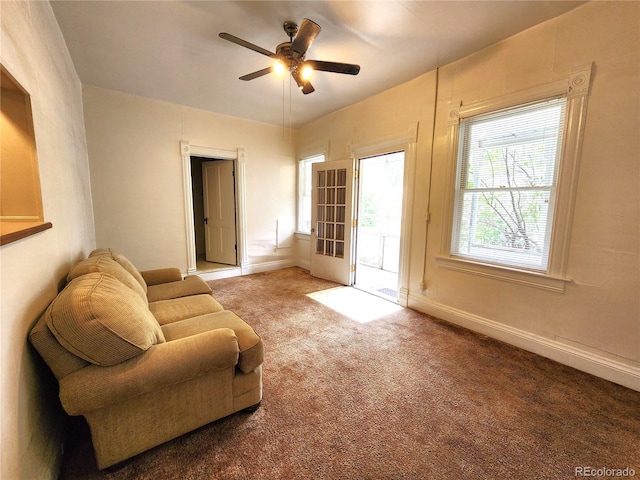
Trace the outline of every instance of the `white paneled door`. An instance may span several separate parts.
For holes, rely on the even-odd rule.
[[[237,264],[236,235],[235,189],[234,180],[234,160],[216,160],[203,163],[203,169],[205,220],[206,261],[232,265]]]
[[[312,219],[311,242],[311,275],[350,286],[353,282],[352,257],[352,241],[354,226],[352,213],[353,199],[353,180],[354,162],[352,158],[346,160],[316,163],[312,165]]]

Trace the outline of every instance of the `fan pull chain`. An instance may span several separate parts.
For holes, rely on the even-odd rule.
[[[287,138],[286,137],[286,105],[285,107],[286,97],[285,78],[283,75],[282,84],[282,97],[283,101],[282,110],[282,123],[283,139]],[[289,123],[288,127],[289,131],[289,142],[292,142],[292,79],[291,75],[288,75],[289,79],[289,113],[288,111],[289,119]]]

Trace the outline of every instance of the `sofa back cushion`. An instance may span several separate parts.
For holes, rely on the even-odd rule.
[[[104,366],[112,366],[141,354],[153,345],[165,341],[161,328],[142,299],[134,292],[108,273],[90,273],[73,279],[54,300],[45,313],[45,322],[60,344],[73,354],[93,364]]]
[[[67,350],[59,343],[48,327],[43,314],[32,328],[29,334],[29,338],[32,344],[47,364],[53,373],[55,377],[59,380],[70,374],[83,368],[89,365],[87,361],[78,357]]]
[[[148,304],[146,292],[141,286],[139,282],[123,267],[109,256],[105,255],[98,255],[88,258],[77,263],[66,276],[68,282],[78,277],[91,273],[107,273],[115,278],[131,289],[142,298],[144,302]]]
[[[105,255],[111,258],[118,263],[133,276],[136,280],[141,285],[146,295],[147,289],[147,285],[144,279],[138,270],[130,260],[120,253],[110,248],[99,248],[90,253],[89,257],[100,256]]]

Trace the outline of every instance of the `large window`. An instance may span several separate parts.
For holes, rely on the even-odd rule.
[[[566,98],[559,98],[463,120],[460,124],[460,144],[458,155],[452,249],[453,255],[510,266],[523,267],[546,271],[554,211],[558,167],[562,145]]]
[[[323,162],[325,159],[324,154],[319,154],[302,159],[299,163],[298,182],[298,232],[310,234],[311,230],[311,209],[312,181],[312,163]]]
[[[575,68],[569,75],[554,82],[504,96],[466,105],[459,101],[449,103],[448,122],[449,171],[445,189],[446,198],[450,199],[445,205],[442,243],[443,249],[437,259],[441,268],[562,292],[568,279],[566,272],[579,167],[582,137],[586,122],[587,101],[590,90],[592,63]]]

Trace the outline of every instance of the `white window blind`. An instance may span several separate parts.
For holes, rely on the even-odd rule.
[[[547,271],[558,173],[563,138],[566,98],[555,98],[546,101],[521,106],[462,120],[460,126],[457,175],[451,250],[452,255],[489,263]]]

